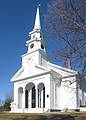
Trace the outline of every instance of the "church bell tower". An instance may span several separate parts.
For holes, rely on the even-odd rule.
[[[26,72],[24,73],[28,73],[28,70],[30,75],[30,71],[32,73],[34,73],[35,66],[39,65],[44,66],[48,65],[47,64],[47,60],[45,48],[45,43],[43,38],[43,34],[41,30],[40,18],[40,14],[39,7],[38,5],[35,19],[35,22],[32,32],[29,32],[30,40],[29,39],[26,43],[26,45],[28,49],[27,48],[27,53],[23,55],[22,56],[22,67],[24,67]]]
[[[42,50],[40,51],[45,52],[45,46],[43,38],[43,34],[41,30],[40,18],[39,7],[37,7],[37,9],[35,21],[34,27],[32,32],[29,32],[29,36],[32,38],[30,40],[26,42],[27,48],[28,46],[28,51],[26,52],[30,53],[33,52],[37,50]]]

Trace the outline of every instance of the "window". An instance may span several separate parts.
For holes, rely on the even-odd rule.
[[[35,38],[35,35],[33,35],[33,38]]]
[[[25,108],[28,108],[28,90],[26,90],[25,93]]]
[[[80,108],[82,105],[82,101],[80,99]]]
[[[40,35],[40,38],[42,38],[42,35]]]
[[[41,45],[41,48],[44,49],[44,47],[45,46]]]
[[[31,44],[30,46],[31,50],[34,46],[34,44]]]

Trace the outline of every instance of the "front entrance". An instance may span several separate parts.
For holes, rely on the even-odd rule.
[[[30,83],[26,85],[25,98],[25,108],[35,108],[36,106],[36,92],[34,83]]]
[[[35,85],[32,89],[32,100],[31,98],[32,102],[32,106],[30,107],[35,108],[36,106],[36,94]]]
[[[45,87],[43,83],[38,84],[37,89],[35,87],[34,83],[31,82],[27,84],[25,88],[26,89],[25,92],[25,108],[45,108]]]

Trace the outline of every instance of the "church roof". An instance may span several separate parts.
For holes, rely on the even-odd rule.
[[[47,62],[47,66],[43,67],[45,66],[37,65],[35,65],[35,72],[36,70],[35,74],[34,72],[31,74],[27,73],[29,74],[26,76],[24,74],[25,70],[22,66],[16,74],[15,74],[11,80],[12,81],[16,82],[14,81],[16,81],[28,79],[40,76],[48,74],[50,74],[58,79],[60,79],[76,76],[77,74],[77,72],[72,70],[67,69],[63,67],[53,64],[49,62]]]
[[[53,72],[54,73],[55,73],[61,77],[58,77],[62,79],[72,77],[77,75],[78,74],[77,71],[71,70],[60,66],[52,63],[48,62],[48,68],[52,70]]]
[[[35,73],[34,72],[31,74],[27,73],[29,74],[27,75],[24,74],[25,70],[24,67],[21,67],[16,74],[12,77],[11,81],[15,81],[13,82],[18,81],[28,79],[40,76],[45,75],[50,73],[50,70],[45,68],[45,67],[38,65],[35,66],[35,71],[38,71]],[[38,69],[39,70],[37,70],[37,69]]]
[[[77,71],[72,70],[67,68],[65,68],[61,66],[48,62],[48,64],[51,68],[52,66],[52,70],[54,68],[58,70],[58,69],[72,74],[77,74]]]

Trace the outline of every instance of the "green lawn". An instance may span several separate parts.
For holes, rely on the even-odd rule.
[[[82,112],[74,113],[70,112],[72,113],[51,113],[37,114],[32,114],[26,113],[28,114],[24,113],[26,114],[22,114],[14,113],[15,114],[11,113],[0,113],[0,120],[86,120],[86,112],[80,113]]]

